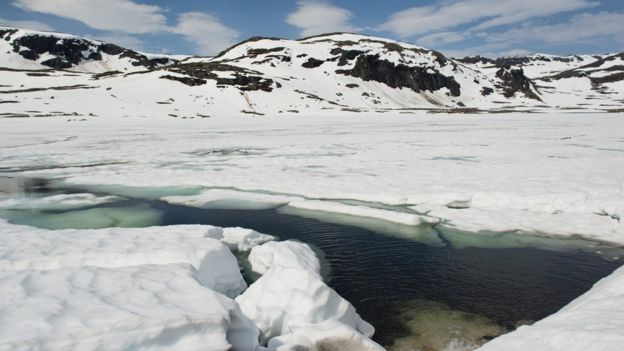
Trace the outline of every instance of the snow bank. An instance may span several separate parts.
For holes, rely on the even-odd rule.
[[[224,228],[221,242],[228,246],[231,250],[242,251],[249,251],[254,247],[265,243],[269,241],[275,240],[275,237],[252,230],[238,227],[234,227],[230,228]]]
[[[203,191],[200,195],[182,196],[171,196],[163,197],[162,200],[174,204],[178,204],[208,209],[214,208],[219,209],[241,209],[256,210],[276,208],[295,200],[299,200],[302,198],[286,196],[221,189],[210,189]]]
[[[596,283],[592,289],[576,299],[556,313],[530,326],[522,326],[515,331],[497,338],[483,346],[478,350],[487,351],[505,350],[510,351],[539,350],[545,351],[572,350],[582,351],[587,350],[616,351],[621,350],[624,343],[624,320],[621,315],[624,310],[624,267],[617,270],[609,276]]]
[[[48,196],[40,198],[16,198],[0,199],[0,208],[9,209],[32,210],[45,210],[49,209],[58,210],[62,210],[97,205],[111,202],[120,201],[122,198],[115,196],[102,196],[86,193],[79,193],[75,194],[63,194]]]
[[[251,286],[241,295],[236,298],[243,312],[260,330],[260,336],[261,342],[265,343],[271,338],[292,332],[300,328],[330,320],[335,320],[349,326],[368,337],[373,335],[374,329],[371,325],[361,319],[352,305],[341,297],[332,289],[326,285],[316,273],[304,269],[296,268],[276,267],[271,269]]]
[[[428,223],[430,224],[439,222],[439,219],[432,217],[410,213],[400,212],[361,206],[347,205],[335,202],[310,200],[308,201],[298,201],[289,203],[288,206],[297,209],[333,213],[363,217],[377,219],[400,224],[415,226]]]
[[[194,225],[142,228],[136,229],[114,228],[95,230],[66,230],[52,231],[12,225],[0,220],[0,271],[37,270],[49,270],[74,267],[93,266],[111,268],[153,264],[187,263],[196,269],[196,277],[204,286],[232,297],[238,295],[246,288],[235,257],[218,239],[222,238],[223,229],[217,227]]]
[[[311,350],[334,350],[357,351],[383,351],[384,348],[367,338],[352,328],[344,324],[334,320],[329,320],[324,322],[300,328],[293,333],[273,338],[268,342],[268,351],[288,351]]]
[[[233,301],[199,284],[193,275],[193,268],[184,264],[146,265],[130,267],[107,268],[95,267],[66,268],[47,271],[0,271],[0,285],[3,294],[0,303],[0,350],[28,350],[37,349],[60,350],[114,350],[137,349],[162,350],[229,350],[232,344],[238,350],[253,351],[253,338],[257,332],[246,322]]]
[[[254,247],[251,251],[248,258],[253,272],[263,275],[270,269],[276,267],[285,267],[303,269],[320,275],[321,271],[321,266],[319,260],[314,252],[308,244],[289,240],[278,242],[269,242],[260,246]]]

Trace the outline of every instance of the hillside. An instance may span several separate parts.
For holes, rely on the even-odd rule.
[[[251,38],[224,51],[215,57],[193,57],[148,55],[114,45],[71,35],[4,28],[0,32],[0,72],[3,82],[0,88],[0,115],[5,117],[46,116],[158,116],[186,118],[247,114],[331,114],[397,111],[413,114],[417,110],[466,112],[543,111],[556,109],[599,110],[620,110],[624,104],[621,55],[560,57],[543,55],[497,59],[475,58],[453,59],[435,51],[405,43],[370,36],[336,33],[295,40],[272,38]],[[103,104],[108,107],[105,112],[99,107]]]

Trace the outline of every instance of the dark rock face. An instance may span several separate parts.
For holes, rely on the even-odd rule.
[[[125,49],[114,44],[104,43],[100,48],[103,53],[110,55],[119,55],[125,51],[127,49]]]
[[[3,29],[5,30],[0,30],[0,38],[5,40],[6,41],[10,41],[13,34],[17,33],[18,30],[16,29]]]
[[[186,75],[196,79],[192,81],[193,85],[199,85],[204,84],[209,80],[215,80],[217,85],[224,85],[235,86],[242,91],[249,91],[260,90],[270,92],[273,90],[274,80],[262,77],[260,72],[249,70],[242,68],[225,64],[213,62],[205,62],[203,63],[196,63],[178,64],[166,67],[165,69],[174,72]],[[214,72],[229,72],[233,77],[223,78]],[[173,78],[188,85],[192,85],[183,81],[177,77]],[[203,80],[203,83],[200,84],[199,80]]]
[[[494,91],[492,88],[487,87],[483,87],[481,91],[482,96],[487,96],[495,92]]]
[[[338,60],[338,66],[343,66],[348,64],[348,63],[356,58],[361,55],[366,53],[364,51],[356,50],[345,50],[341,48],[335,48],[330,51],[330,54],[338,56],[332,59],[333,61]]]
[[[513,97],[518,92],[523,93],[526,97],[542,101],[535,93],[533,89],[534,87],[533,82],[525,76],[522,69],[509,66],[503,66],[496,73],[496,77],[503,81],[499,88],[502,88],[504,92],[504,96],[508,98]]]
[[[430,68],[412,67],[400,64],[396,65],[389,61],[380,59],[378,55],[362,55],[357,58],[354,68],[350,70],[338,70],[336,73],[360,78],[366,81],[373,80],[387,85],[393,88],[409,88],[416,92],[427,91],[435,91],[444,88],[448,88],[452,96],[461,96],[460,86],[453,77],[447,77],[438,72],[429,73]]]
[[[83,59],[88,59],[83,56],[83,52],[89,50],[89,45],[86,41],[78,39],[61,39],[51,36],[32,35],[28,36],[23,36],[16,39],[12,42],[13,51],[18,53],[26,59],[35,60],[39,58],[41,54],[48,53],[57,57],[45,61],[41,64],[57,69],[63,69],[79,63]]]
[[[284,51],[286,49],[283,47],[278,47],[274,48],[269,48],[267,49],[263,48],[259,48],[248,50],[247,55],[249,57],[254,58],[260,55],[263,55],[271,53],[280,52]]]
[[[309,58],[307,61],[302,64],[302,67],[312,69],[310,68],[315,68],[321,66],[321,65],[326,62],[324,61],[313,58]]]
[[[78,64],[83,60],[90,61],[102,61],[102,53],[110,55],[117,55],[121,58],[127,57],[131,59],[133,66],[142,66],[148,69],[153,69],[161,65],[172,63],[168,58],[159,58],[151,59],[137,52],[123,48],[113,44],[101,43],[93,42],[85,39],[71,38],[59,38],[54,36],[44,35],[26,35],[13,40],[12,44],[14,52],[29,60],[37,60],[44,54],[48,54],[56,56],[40,63],[55,69],[66,69]],[[0,36],[6,39],[17,32],[17,30],[4,30],[0,32]]]
[[[57,69],[64,69],[71,68],[72,64],[71,63],[66,61],[59,57],[49,59],[42,62],[40,63],[43,65]]]

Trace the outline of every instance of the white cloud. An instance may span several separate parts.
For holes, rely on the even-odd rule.
[[[129,0],[13,0],[14,5],[25,10],[54,15],[65,18],[79,21],[92,28],[105,31],[99,38],[107,38],[119,45],[134,48],[141,48],[144,44],[137,38],[127,34],[156,34],[171,33],[181,35],[186,39],[196,44],[198,48],[198,53],[205,54],[213,54],[231,45],[239,35],[235,30],[226,26],[216,17],[210,14],[198,12],[183,13],[178,16],[176,25],[172,26],[167,23],[166,11],[159,6],[142,4]]]
[[[589,13],[577,15],[573,17],[568,21],[561,23],[549,25],[531,26],[509,30],[501,33],[489,34],[485,36],[486,41],[498,43],[516,44],[519,43],[540,42],[550,44],[567,44],[583,42],[591,42],[600,37],[613,37],[617,40],[622,40],[624,37],[624,13],[616,13],[603,12],[595,14]]]
[[[47,0],[14,0],[14,5],[25,10],[54,15],[79,21],[94,29],[114,31],[123,31],[127,33],[145,33],[159,31],[166,25],[166,18],[159,6],[139,4],[129,0],[57,0],[53,1]]]
[[[178,18],[178,24],[170,31],[184,36],[189,40],[197,44],[199,48],[199,53],[209,55],[214,54],[223,49],[232,45],[239,36],[238,32],[222,24],[218,18],[210,14],[194,12],[180,14]]]
[[[461,0],[450,3],[446,1],[436,6],[414,7],[392,14],[387,21],[377,28],[378,30],[389,31],[402,37],[408,37],[447,29],[466,24],[474,25],[474,29],[480,30],[499,25],[517,23],[531,18],[548,16],[559,13],[595,6],[597,3],[587,0]]]
[[[45,31],[52,31],[55,29],[50,26],[44,23],[36,21],[26,21],[12,20],[4,19],[0,18],[0,26],[7,27],[12,27],[19,28],[36,30]]]
[[[465,40],[467,36],[463,33],[457,32],[440,32],[421,37],[415,42],[420,45],[425,46],[439,45],[453,43]]]
[[[350,21],[353,15],[349,10],[335,6],[330,3],[322,1],[299,1],[296,11],[288,15],[286,19],[287,23],[301,29],[300,36],[309,36],[332,32],[357,32],[362,30],[350,24]]]

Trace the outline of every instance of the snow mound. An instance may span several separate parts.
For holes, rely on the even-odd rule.
[[[251,265],[252,271],[258,274],[264,274],[272,268],[277,267],[283,267],[303,269],[320,275],[321,269],[320,263],[313,250],[307,244],[289,240],[278,242],[269,242],[263,245],[252,248],[248,259]]]
[[[273,338],[268,342],[268,351],[288,351],[311,350],[332,350],[355,351],[382,351],[385,349],[364,336],[352,328],[334,320],[329,320],[321,323],[300,328],[293,333]]]
[[[237,350],[252,351],[255,346],[252,338],[257,332],[244,319],[233,301],[200,285],[194,277],[192,267],[185,264],[167,265],[146,265],[118,268],[85,267],[61,269],[46,271],[0,271],[0,282],[3,292],[0,302],[0,350],[28,350],[37,349],[60,350],[113,350],[138,349],[161,350],[229,350],[232,346]]]
[[[243,312],[260,330],[260,341],[265,344],[271,338],[292,332],[300,328],[330,320],[338,321],[356,330],[367,337],[373,336],[374,328],[369,324],[361,319],[352,305],[341,297],[321,280],[318,274],[304,269],[296,268],[276,267],[271,269],[251,286],[241,295],[236,298]]]
[[[228,246],[231,250],[242,251],[248,251],[257,246],[276,239],[275,237],[252,230],[238,227],[233,227],[231,228],[224,228],[223,233],[223,238],[221,242]]]
[[[51,209],[55,210],[66,209],[71,209],[89,206],[93,206],[111,202],[120,201],[122,198],[115,196],[102,196],[86,193],[79,193],[75,194],[63,194],[41,197],[43,198],[30,198],[8,199],[0,200],[0,208],[16,210],[46,210]]]
[[[35,270],[45,270],[89,266],[112,268],[152,264],[188,263],[196,269],[196,277],[204,286],[231,297],[238,295],[246,288],[235,257],[218,239],[222,238],[223,229],[217,227],[196,225],[142,228],[134,229],[114,228],[95,230],[64,230],[54,231],[35,229],[30,227],[10,225],[0,220],[0,271]]]
[[[512,332],[497,338],[483,346],[478,350],[487,351],[503,350],[512,351],[535,350],[551,351],[562,350],[574,351],[589,350],[614,351],[621,350],[624,343],[624,321],[621,317],[624,309],[624,267],[618,269],[614,273],[595,284],[591,290],[576,299],[556,313],[530,326],[523,326]]]

